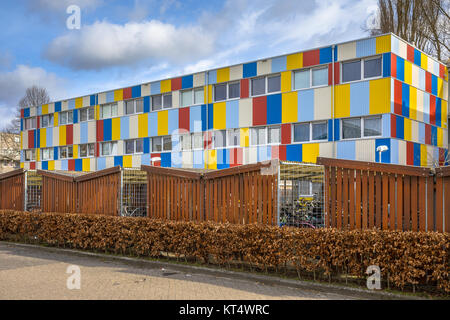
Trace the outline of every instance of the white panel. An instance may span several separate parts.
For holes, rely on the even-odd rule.
[[[375,160],[375,140],[356,140],[355,143],[355,152],[356,160],[363,161],[367,161],[374,162]]]
[[[23,131],[22,134],[22,149],[27,149],[28,147],[28,131]]]
[[[151,87],[150,83],[146,84],[141,85],[141,96],[149,96],[151,93]]]
[[[36,169],[38,170],[42,170],[42,164],[40,161],[36,163]]]
[[[242,153],[242,159],[243,165],[251,163],[250,162],[250,158],[249,160],[250,156],[249,149],[250,148],[246,147],[241,150],[243,150]]]
[[[246,98],[248,99],[243,99],[239,100],[239,127],[243,128],[244,127],[250,127],[252,124],[252,99],[250,98]]]
[[[180,92],[178,89],[177,91],[173,91],[172,94],[172,104],[173,108],[179,108]]]
[[[54,169],[57,170],[61,170],[61,160],[55,160],[54,163]]]
[[[125,112],[123,111],[125,110],[124,107],[124,101],[120,100],[122,101],[118,101],[117,103],[118,107],[118,115],[119,117],[124,116]]]
[[[406,141],[400,140],[398,140],[398,149],[399,147],[398,153],[399,165],[406,165],[407,163],[407,152]]]
[[[106,102],[106,93],[99,93],[98,96],[98,104],[105,104]]]
[[[65,111],[68,110],[68,100],[64,100],[66,101],[62,101],[61,104],[61,111]]]
[[[117,155],[124,155],[124,145],[123,140],[118,140],[117,143]]]
[[[324,119],[330,119],[331,117],[331,87],[324,87],[322,88],[314,89],[314,118],[315,120]]]
[[[90,171],[96,171],[96,159],[98,158],[91,158],[90,161]]]
[[[449,91],[448,82],[444,80],[443,81],[443,99],[448,101],[448,95]]]
[[[448,148],[448,131],[447,129],[443,129],[443,146],[444,148]]]
[[[396,54],[398,57],[399,53],[399,42],[398,38],[394,37],[396,36],[391,36],[391,49],[392,53]]]
[[[203,71],[202,73],[194,74],[193,77],[193,87],[204,86],[205,84],[205,74]]]
[[[137,138],[138,138],[138,116],[136,115],[131,115],[129,119],[129,129],[130,127],[129,137],[130,139]]]
[[[80,144],[80,124],[78,123],[73,125],[73,144]]]
[[[271,72],[271,59],[267,59],[265,60],[257,61],[257,75],[263,75],[270,74]]]
[[[49,115],[50,113],[54,113],[55,112],[54,103],[49,103],[48,106],[48,111]]]
[[[84,96],[82,99],[82,107],[86,107],[90,106],[90,96]]]
[[[29,170],[30,168],[30,164],[27,162],[24,163],[24,168],[25,170]]]
[[[36,116],[37,114],[37,108],[35,107],[30,107],[30,117]]]
[[[319,156],[322,157],[326,157],[330,158],[333,157],[333,144],[332,142],[329,142],[325,143],[320,143],[319,146]]]
[[[132,158],[132,167],[135,168],[140,168],[141,164],[141,155],[133,155]]]
[[[412,65],[412,85],[417,88],[419,88],[419,67],[417,65],[413,64]]]
[[[349,42],[351,43],[341,44],[343,45],[338,45],[338,59],[339,61],[352,59],[356,58],[356,42]]]
[[[243,66],[242,64],[240,65],[230,67],[230,80],[235,80],[242,79],[243,77]]]
[[[417,91],[417,114],[416,116],[418,121],[424,122],[423,121],[423,114],[424,110],[423,101],[424,101],[423,94],[423,90],[422,92],[419,88]]]
[[[59,146],[59,127],[54,127],[53,130],[53,146]]]
[[[96,142],[96,123],[95,121],[91,121],[89,122],[88,123],[88,142],[91,143]]]
[[[255,163],[257,163],[258,162],[257,157],[257,147],[253,146],[251,147],[249,147],[249,162],[250,164]]]
[[[182,167],[185,168],[192,168],[193,166],[193,155],[192,151],[184,151],[186,152],[182,152]]]
[[[411,137],[412,141],[418,143],[419,141],[419,123],[417,121],[411,120]]]
[[[105,164],[106,162],[106,168],[109,168],[114,167],[114,157],[106,157]]]
[[[401,58],[406,59],[407,59],[407,45],[404,41],[400,40],[399,41],[399,54],[398,54]]]

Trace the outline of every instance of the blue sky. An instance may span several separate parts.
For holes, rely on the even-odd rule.
[[[35,84],[47,88],[53,101],[70,98],[164,78],[287,53],[368,36],[364,27],[376,4],[376,0],[353,1],[349,0],[229,0],[223,1],[205,0],[146,0],[2,0],[0,6],[0,109],[0,129],[10,121],[15,107],[27,88]],[[74,4],[81,8],[81,29],[71,30],[66,28],[67,7]]]

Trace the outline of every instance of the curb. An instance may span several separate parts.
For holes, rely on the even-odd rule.
[[[267,276],[243,272],[233,271],[217,268],[212,268],[180,264],[169,262],[147,260],[136,258],[121,256],[117,256],[71,249],[67,249],[52,247],[46,247],[38,245],[26,244],[4,241],[0,241],[0,243],[11,246],[35,249],[55,253],[64,253],[76,256],[88,257],[125,263],[140,267],[150,266],[153,268],[163,268],[186,273],[207,275],[211,276],[232,278],[234,279],[258,282],[267,285],[274,285],[307,290],[313,290],[321,292],[332,293],[350,296],[365,300],[430,300],[426,298],[414,296],[405,296],[393,293],[380,291],[374,292],[367,289],[349,287],[344,285],[337,285],[297,280],[285,279],[274,276]]]

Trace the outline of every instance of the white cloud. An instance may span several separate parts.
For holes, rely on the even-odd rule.
[[[178,27],[155,20],[139,23],[132,22],[124,25],[114,24],[104,21],[95,23],[81,28],[80,32],[72,32],[54,39],[46,50],[45,55],[48,59],[59,64],[68,66],[73,69],[80,70],[97,70],[107,67],[135,64],[143,60],[152,59],[169,61],[175,63],[181,63],[196,60],[211,53],[213,49],[213,39],[202,31],[199,27]]]

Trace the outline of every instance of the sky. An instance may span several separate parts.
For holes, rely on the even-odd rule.
[[[0,8],[0,129],[6,126],[14,116],[14,110],[27,87],[37,85],[47,89],[52,101],[56,101],[167,78],[279,55],[366,37],[366,27],[376,7],[376,0],[209,0],[5,0],[1,0]],[[80,9],[80,29],[67,29],[66,21],[72,14],[66,12],[69,5],[77,5]]]

